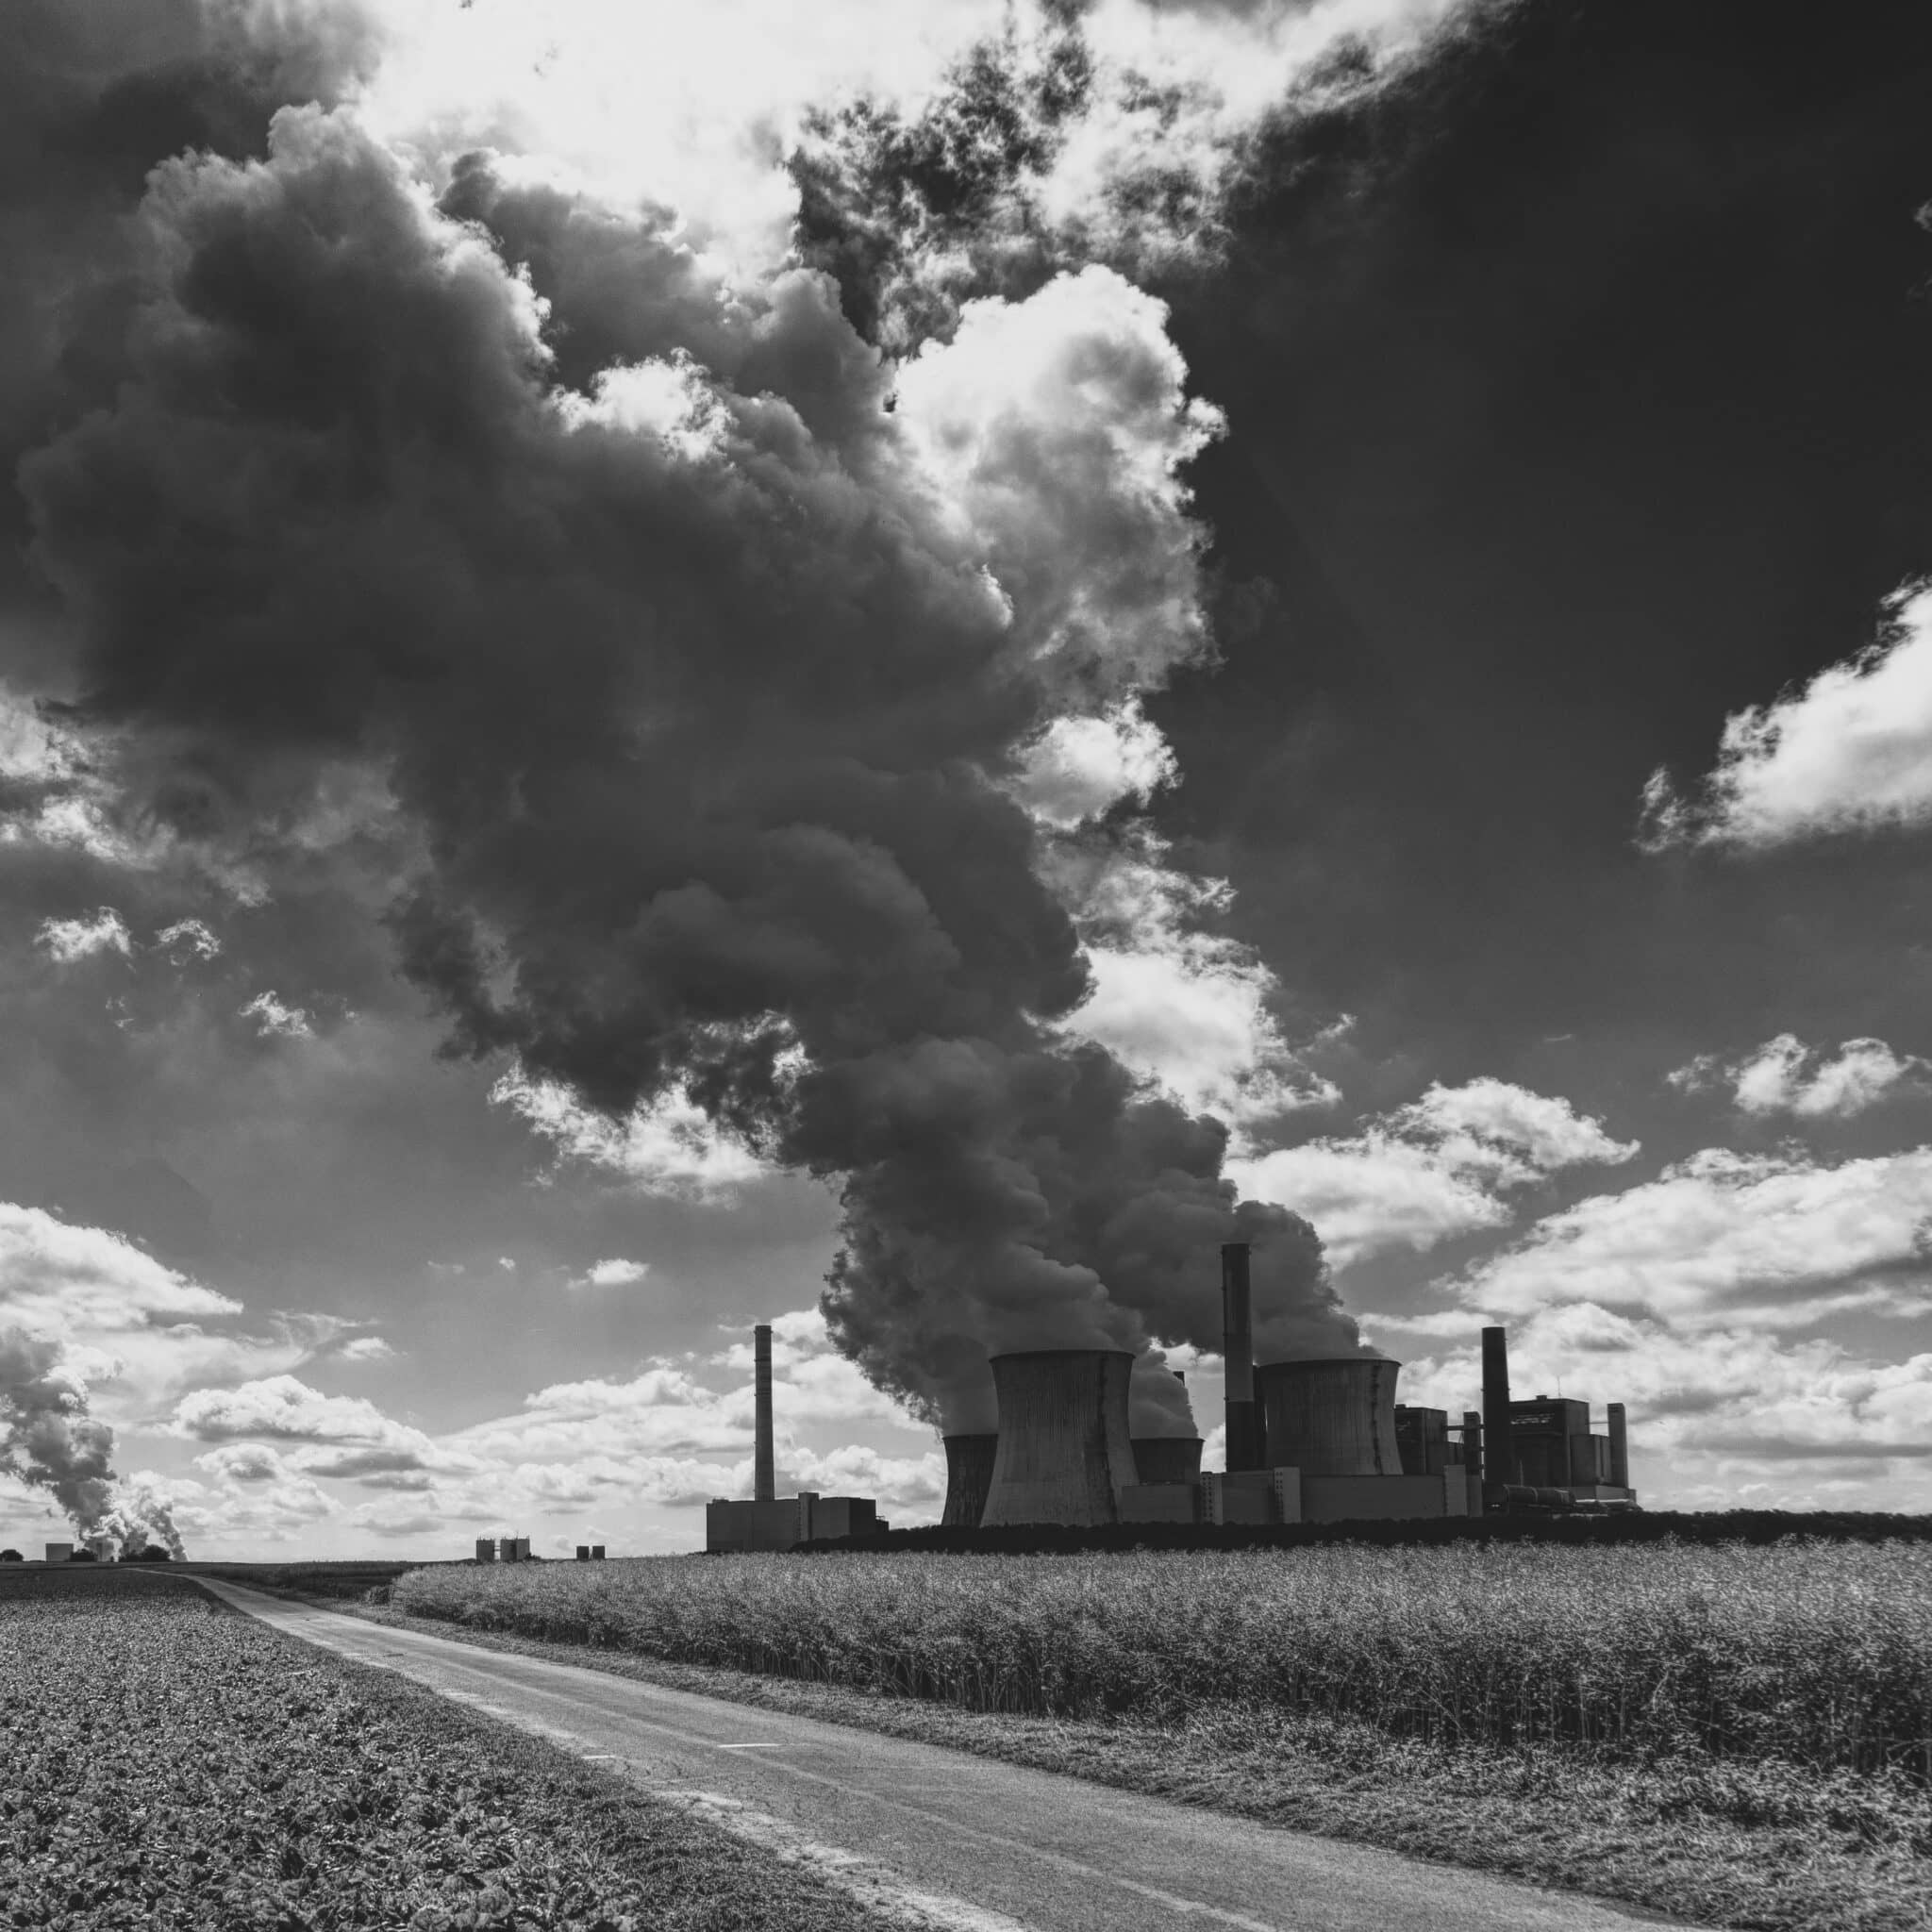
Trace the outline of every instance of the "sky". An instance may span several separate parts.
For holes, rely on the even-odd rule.
[[[1254,1241],[1260,1356],[1376,1350],[1402,1362],[1398,1395],[1460,1411],[1477,1399],[1479,1328],[1507,1322],[1518,1388],[1628,1405],[1634,1482],[1651,1507],[1932,1507],[1932,1035],[1923,1020],[1932,789],[1932,140],[1922,116],[1932,22],[1825,29],[1794,10],[1623,0],[828,0],[817,8],[453,0],[24,0],[0,42],[0,1541],[26,1550],[82,1527],[210,1557],[457,1556],[484,1534],[650,1553],[700,1546],[705,1499],[750,1491],[752,1324],[775,1324],[779,1486],[874,1495],[896,1524],[938,1515],[943,1429],[991,1426],[987,1354],[1029,1345],[1134,1348],[1136,1431],[1220,1438],[1218,1243]]]

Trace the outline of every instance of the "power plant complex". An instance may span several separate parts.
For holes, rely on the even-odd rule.
[[[1609,1404],[1603,1434],[1593,1432],[1587,1401],[1559,1398],[1511,1399],[1505,1330],[1482,1331],[1483,1407],[1452,1423],[1446,1410],[1396,1404],[1397,1361],[1367,1355],[1254,1363],[1248,1244],[1222,1247],[1227,1470],[1202,1473],[1199,1437],[1133,1437],[1129,1426],[1130,1352],[1101,1349],[1050,1349],[995,1355],[990,1363],[997,1403],[996,1433],[946,1435],[947,1491],[941,1524],[961,1527],[1133,1524],[1260,1524],[1463,1517],[1496,1511],[1603,1511],[1634,1508],[1624,1405]],[[757,1332],[755,1500],[710,1503],[706,1544],[710,1551],[785,1549],[814,1539],[868,1537],[886,1527],[870,1498],[774,1495],[769,1327]]]

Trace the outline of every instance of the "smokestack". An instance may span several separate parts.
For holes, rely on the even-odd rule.
[[[1118,1521],[1117,1490],[1138,1480],[1128,1425],[1127,1391],[1135,1356],[1127,1351],[1062,1349],[1001,1355],[991,1360],[999,1412],[998,1443],[981,1523],[985,1526],[1022,1524],[1099,1524]]]
[[[1506,1330],[1499,1325],[1482,1329],[1483,1407],[1485,1447],[1485,1496],[1499,1503],[1501,1488],[1517,1480],[1509,1418],[1510,1395]]]
[[[1483,1477],[1486,1450],[1484,1440],[1483,1417],[1479,1411],[1463,1411],[1464,1465],[1479,1484]]]
[[[772,1357],[772,1328],[768,1324],[755,1326],[755,1454],[754,1500],[768,1503],[775,1499],[773,1408]]]
[[[1402,1474],[1394,1424],[1393,1398],[1400,1364],[1384,1357],[1358,1357],[1302,1359],[1264,1364],[1257,1374],[1263,1436],[1271,1467],[1296,1468],[1305,1476],[1353,1475],[1394,1475]]]
[[[979,1527],[983,1517],[999,1440],[996,1433],[950,1434],[942,1439],[947,1463],[947,1491],[941,1525]]]
[[[1225,1466],[1228,1471],[1251,1470],[1262,1466],[1255,1399],[1249,1242],[1229,1242],[1221,1247],[1225,1377]]]
[[[1627,1428],[1625,1405],[1612,1402],[1607,1407],[1607,1425],[1609,1448],[1610,1482],[1619,1487],[1629,1488]]]
[[[1133,1457],[1141,1484],[1193,1483],[1199,1479],[1203,1442],[1199,1437],[1137,1437],[1132,1438]]]

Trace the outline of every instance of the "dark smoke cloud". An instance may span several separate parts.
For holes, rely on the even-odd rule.
[[[59,1368],[59,1346],[17,1329],[0,1330],[0,1472],[48,1494],[69,1517],[81,1539],[113,1552],[135,1554],[157,1539],[177,1558],[184,1555],[183,1544],[165,1504],[144,1492],[123,1495],[111,1467],[113,1428],[88,1414],[84,1386]]]
[[[79,633],[70,724],[115,758],[127,822],[266,862],[308,793],[362,772],[424,858],[391,920],[404,970],[450,1013],[453,1051],[507,1056],[616,1111],[682,1082],[714,1118],[776,1159],[837,1181],[846,1235],[824,1301],[834,1334],[876,1382],[951,1427],[986,1422],[988,1351],[1035,1345],[1219,1344],[1218,1243],[1251,1238],[1262,1335],[1355,1347],[1306,1222],[1247,1203],[1220,1175],[1227,1135],[1056,1030],[1090,986],[1077,930],[1041,874],[1041,832],[1006,788],[1042,727],[1147,684],[1206,645],[1193,612],[1199,539],[1164,475],[1198,442],[1153,305],[1104,273],[1048,283],[979,370],[1042,354],[1041,394],[987,427],[928,360],[897,369],[852,325],[830,276],[796,267],[725,288],[656,211],[621,213],[527,180],[483,154],[458,165],[439,207],[347,116],[310,106],[278,112],[264,159],[189,155],[156,168],[127,244],[135,279],[93,345],[104,397],[21,462],[38,563]],[[1187,1427],[1179,1384],[1143,1375],[1137,1427]]]

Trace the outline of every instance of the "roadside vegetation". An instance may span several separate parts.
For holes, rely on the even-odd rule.
[[[389,1674],[340,1663],[227,1609],[183,1577],[111,1569],[93,1574],[14,1574],[0,1578],[0,1923],[10,1928],[258,1927],[291,1932],[391,1925],[424,1932],[525,1927],[558,1932],[831,1932],[872,1922],[847,1901],[545,1745],[478,1719]]]
[[[596,1668],[891,1731],[1244,1815],[1596,1892],[1709,1924],[1798,1932],[1902,1932],[1932,1923],[1932,1547],[1794,1542],[1765,1548],[1578,1550],[1523,1545],[1416,1550],[1334,1548],[1227,1556],[691,1557],[508,1571],[445,1566],[407,1575],[379,1617],[426,1614],[488,1647],[557,1649]]]

